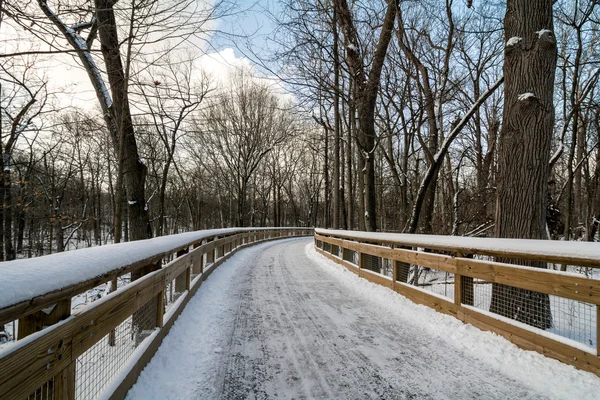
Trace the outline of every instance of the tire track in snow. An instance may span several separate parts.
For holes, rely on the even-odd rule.
[[[239,252],[215,271],[188,305],[152,361],[130,393],[130,399],[309,399],[314,398],[337,399],[543,399],[539,394],[499,373],[483,363],[468,357],[461,350],[442,343],[427,331],[389,314],[380,304],[344,286],[327,268],[307,256],[304,249],[311,239],[289,239],[264,244]],[[194,356],[188,357],[175,346],[189,347],[186,351]],[[168,341],[171,335],[179,339]],[[190,337],[196,331],[197,338]],[[173,356],[183,358],[174,361]]]

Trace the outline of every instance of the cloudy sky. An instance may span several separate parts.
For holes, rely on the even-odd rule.
[[[187,49],[196,58],[195,67],[204,70],[215,83],[221,86],[228,84],[230,73],[239,68],[249,68],[258,73],[259,68],[245,54],[259,53],[267,45],[268,39],[274,28],[268,13],[277,13],[277,2],[272,0],[263,0],[255,1],[239,0],[236,12],[229,16],[213,22],[209,27],[216,32],[191,40]],[[50,90],[55,93],[60,105],[64,107],[73,106],[89,109],[97,108],[97,99],[85,70],[79,66],[78,60],[71,55],[63,54],[36,57],[34,64],[48,81]],[[48,45],[39,43],[27,32],[8,21],[3,21],[0,31],[0,52],[9,53],[19,50],[30,49],[49,50]],[[65,39],[57,34],[57,42],[66,43]],[[248,41],[243,37],[251,34],[252,38]]]

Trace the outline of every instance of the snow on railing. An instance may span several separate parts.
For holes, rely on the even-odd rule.
[[[597,243],[485,238],[472,238],[448,236],[398,234],[315,229],[315,246],[319,252],[367,280],[387,287],[417,303],[426,305],[482,329],[498,333],[522,348],[536,351],[600,376],[599,312],[600,302],[600,249]]]
[[[128,243],[78,250],[31,259],[0,263],[0,324],[15,320],[13,333],[19,340],[5,344],[0,349],[0,398],[79,399],[122,397],[131,386],[193,294],[214,269],[238,249],[258,242],[291,236],[303,236],[313,234],[310,228],[233,228],[193,232]],[[141,277],[131,282],[131,273]],[[82,301],[82,295],[93,302]]]

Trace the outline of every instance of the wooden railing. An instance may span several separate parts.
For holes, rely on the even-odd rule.
[[[225,230],[218,234],[205,234],[201,231],[189,242],[177,245],[167,251],[137,260],[96,277],[47,293],[40,293],[29,299],[0,308],[0,324],[18,320],[18,340],[0,349],[0,399],[64,399],[123,398],[153,354],[189,300],[212,271],[238,249],[260,242],[292,236],[312,235],[312,229],[296,228],[253,229]],[[115,289],[117,278],[142,270],[146,275],[85,306],[72,316],[71,300],[77,295],[110,281]],[[136,244],[113,245],[114,251],[124,250]],[[76,249],[68,256],[77,257]]]
[[[419,304],[423,304],[487,331],[492,331],[503,336],[521,348],[533,350],[600,376],[600,318],[600,281],[592,277],[600,278],[600,245],[596,243],[449,237],[425,235],[385,234],[315,229],[315,246],[317,251],[356,274],[372,282],[389,288]],[[532,262],[539,268],[520,266]],[[561,266],[567,266],[568,272],[560,272]]]

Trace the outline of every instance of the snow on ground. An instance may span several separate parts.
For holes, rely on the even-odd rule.
[[[311,239],[290,239],[262,244],[237,253],[210,276],[187,306],[151,362],[145,369],[128,395],[128,399],[197,399],[338,398],[342,399],[371,398],[420,398],[443,399],[482,398],[503,399],[593,399],[600,393],[600,378],[532,352],[523,351],[497,335],[481,331],[455,319],[414,303],[390,290],[363,280],[315,252]]]
[[[337,277],[338,281],[347,289],[383,306],[397,318],[425,330],[437,340],[444,342],[444,346],[451,346],[463,351],[469,356],[488,365],[500,373],[518,381],[549,398],[564,399],[596,399],[600,390],[600,378],[590,373],[581,371],[535,352],[522,350],[497,334],[482,331],[450,316],[439,313],[423,305],[418,305],[391,290],[359,278],[341,266],[329,260],[315,251],[310,243],[306,248],[306,253],[309,258],[318,263],[331,274]]]

